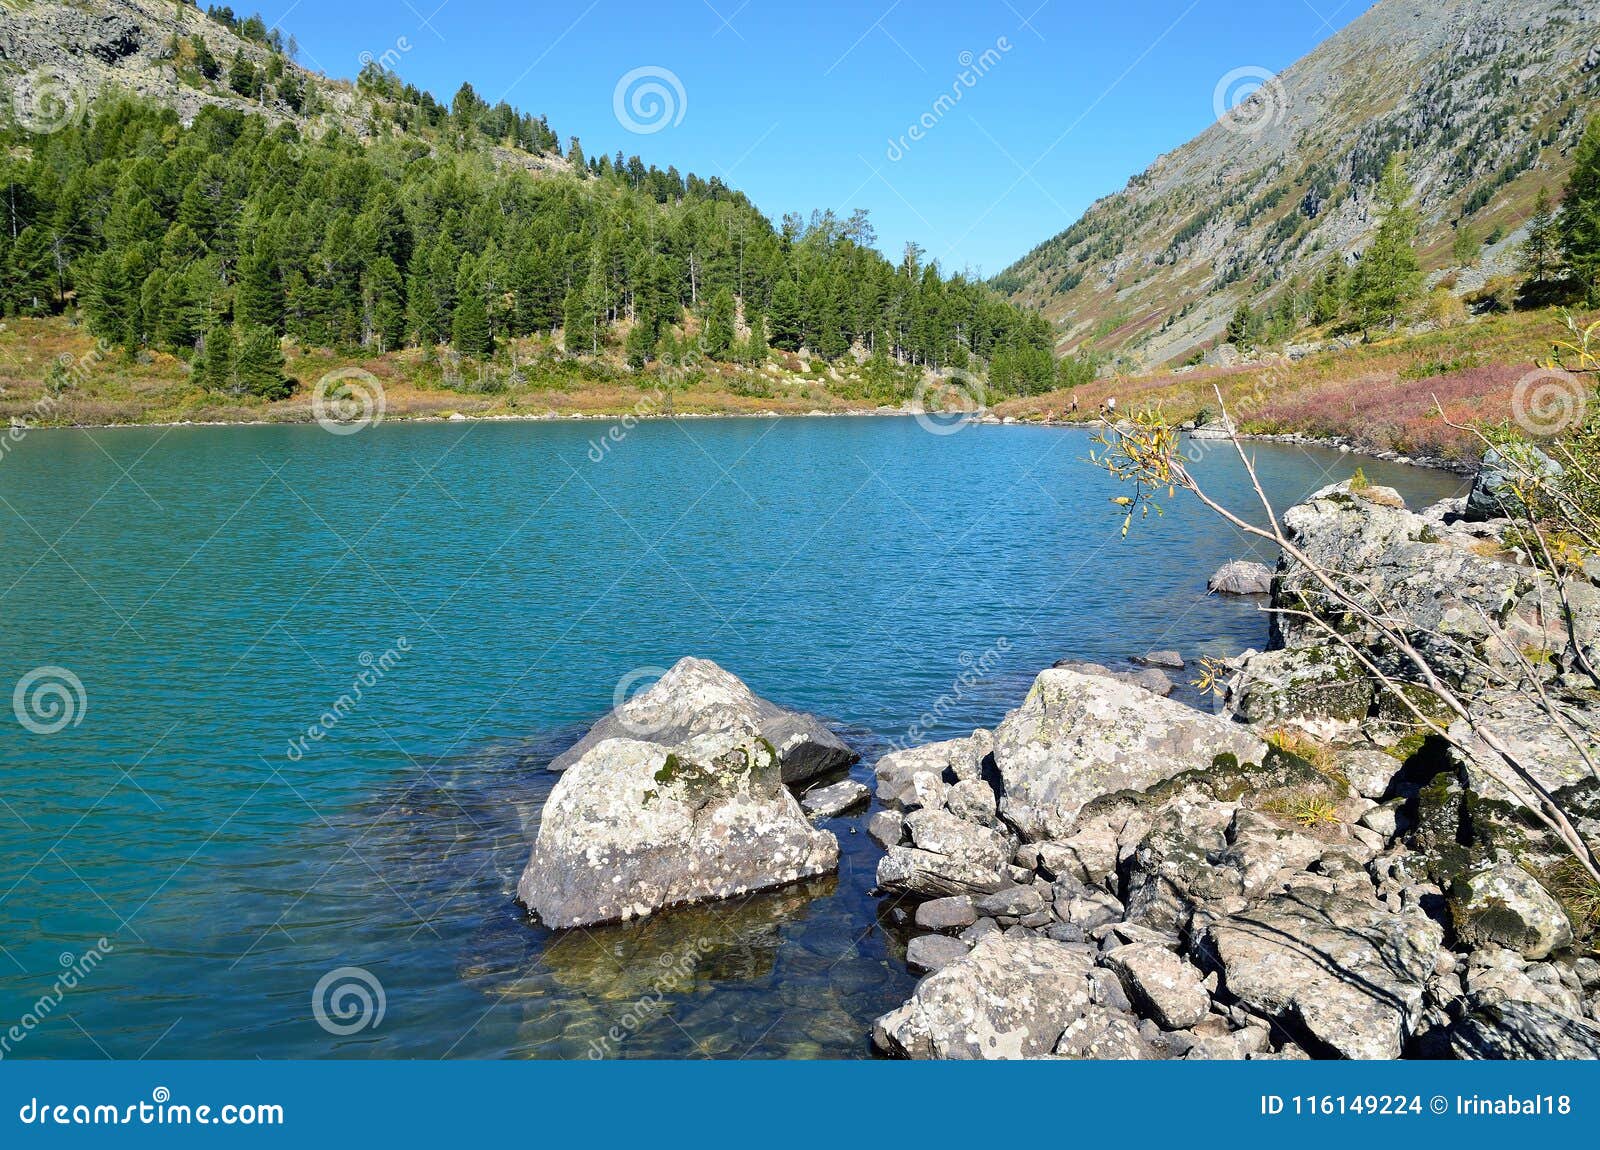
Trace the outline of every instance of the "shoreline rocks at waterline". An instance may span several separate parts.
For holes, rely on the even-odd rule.
[[[1533,800],[1492,786],[1491,764],[1462,729],[1446,744],[1372,680],[1361,660],[1300,619],[1275,627],[1275,648],[1234,659],[1220,715],[1155,697],[1129,675],[1082,663],[1052,667],[995,730],[888,754],[874,768],[885,809],[872,817],[872,837],[887,848],[877,874],[882,893],[925,899],[907,913],[908,964],[926,974],[906,1003],[876,1020],[872,1041],[886,1055],[914,1058],[1600,1058],[1600,959],[1581,950],[1579,921],[1548,877],[1565,856],[1524,809]],[[1496,655],[1480,606],[1510,634],[1542,645],[1544,688],[1570,731],[1600,732],[1600,692],[1574,671],[1600,646],[1600,591],[1582,582],[1568,588],[1570,635],[1551,625],[1548,579],[1511,549],[1509,523],[1465,519],[1459,499],[1415,514],[1390,490],[1345,484],[1322,490],[1284,515],[1300,549],[1380,588],[1420,621],[1421,643],[1446,634],[1481,660]],[[1521,697],[1482,689],[1481,665],[1440,650],[1444,676],[1507,743],[1532,759],[1540,784],[1570,802],[1579,832],[1600,842],[1600,789],[1548,717]],[[1298,564],[1284,560],[1272,575],[1274,606],[1328,611]],[[1335,616],[1329,621],[1370,659],[1382,657],[1374,638]],[[1450,722],[1421,684],[1405,684],[1409,703]]]

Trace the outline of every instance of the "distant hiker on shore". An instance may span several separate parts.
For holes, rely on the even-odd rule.
[[[1114,396],[1109,396],[1105,400],[1100,409],[1102,417],[1109,423],[1115,420],[1116,412],[1116,400]]]
[[[1079,401],[1076,393],[1074,392],[1071,397],[1071,412],[1074,417],[1076,417],[1079,411]]]

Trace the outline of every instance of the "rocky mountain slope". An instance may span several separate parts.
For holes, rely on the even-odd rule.
[[[72,3],[15,0],[0,7],[0,84],[6,93],[0,109],[35,130],[63,125],[82,116],[95,98],[106,92],[125,92],[172,106],[187,125],[204,106],[230,107],[279,122],[292,121],[316,136],[333,129],[365,139],[381,132],[399,133],[413,113],[392,97],[394,92],[330,77],[303,67],[272,47],[286,42],[282,31],[260,29],[261,36],[243,35],[244,23],[230,27],[190,4],[167,0],[76,0]],[[496,161],[535,171],[565,171],[571,168],[555,148],[498,147]],[[239,53],[266,78],[252,95],[241,94],[230,85],[230,64]],[[403,58],[398,49],[378,65],[397,65]]]
[[[1041,308],[1058,323],[1063,348],[1087,344],[1144,366],[1180,359],[1220,333],[1241,301],[1256,306],[1273,301],[1296,274],[1304,284],[1335,257],[1350,261],[1374,231],[1373,195],[1386,159],[1396,149],[1406,154],[1421,216],[1425,267],[1437,273],[1456,264],[1451,252],[1458,228],[1487,243],[1472,266],[1456,273],[1461,291],[1508,267],[1538,187],[1558,194],[1574,146],[1600,95],[1600,12],[1587,0],[1381,0],[1372,9],[1242,101],[1217,124],[1155,163],[995,279],[1014,300]]]

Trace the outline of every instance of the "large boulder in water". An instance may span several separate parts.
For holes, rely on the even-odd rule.
[[[781,779],[778,755],[771,745],[758,737],[729,748],[720,731],[696,737],[676,750],[634,739],[605,739],[591,746],[565,773],[546,802],[532,856],[519,882],[518,895],[549,927],[562,928],[641,917],[664,907],[736,896],[836,870],[839,844],[830,833],[813,828]]]
[[[1270,594],[1273,571],[1259,562],[1236,560],[1225,564],[1214,573],[1208,582],[1208,591],[1219,594],[1242,595]]]
[[[859,757],[814,716],[786,710],[756,695],[738,678],[708,659],[682,658],[653,685],[610,711],[574,746],[551,762],[550,770],[566,771],[598,744],[607,739],[630,739],[675,748],[706,736],[719,736],[725,749],[750,738],[762,738],[777,750],[784,783],[802,782],[852,765]]]
[[[994,758],[1002,782],[1000,812],[1030,841],[1067,838],[1073,831],[1079,810],[1092,799],[1123,789],[1143,790],[1183,772],[1210,768],[1220,757],[1235,763],[1261,762],[1269,747],[1246,727],[1120,682],[1057,667],[1041,672],[1022,706],[1008,715],[995,734]]]

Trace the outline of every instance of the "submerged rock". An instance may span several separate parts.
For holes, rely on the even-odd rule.
[[[1072,833],[1079,811],[1090,799],[1122,789],[1144,789],[1184,771],[1209,769],[1220,756],[1238,762],[1261,762],[1268,746],[1247,728],[1125,684],[1054,667],[1039,674],[1024,704],[1009,715],[995,733],[995,759],[1002,785],[1000,813],[1029,839],[1063,839]]]
[[[641,917],[660,908],[739,895],[830,872],[838,865],[838,845],[833,836],[810,826],[797,802],[782,784],[777,754],[765,740],[754,740],[724,750],[721,734],[708,734],[679,752],[632,739],[606,739],[594,745],[563,775],[546,802],[532,856],[519,882],[518,895],[549,926],[562,928]]]
[[[906,957],[908,966],[913,972],[920,973],[937,971],[966,955],[971,948],[971,944],[960,939],[941,934],[929,934],[913,938],[907,947]]]
[[[772,745],[778,754],[784,783],[802,782],[849,766],[860,758],[815,716],[786,710],[756,695],[739,679],[710,660],[688,657],[681,659],[652,686],[618,706],[600,720],[575,745],[550,763],[551,771],[566,771],[603,740],[618,738],[655,743],[672,749],[713,735],[720,740],[719,752],[748,739],[762,738]]]

